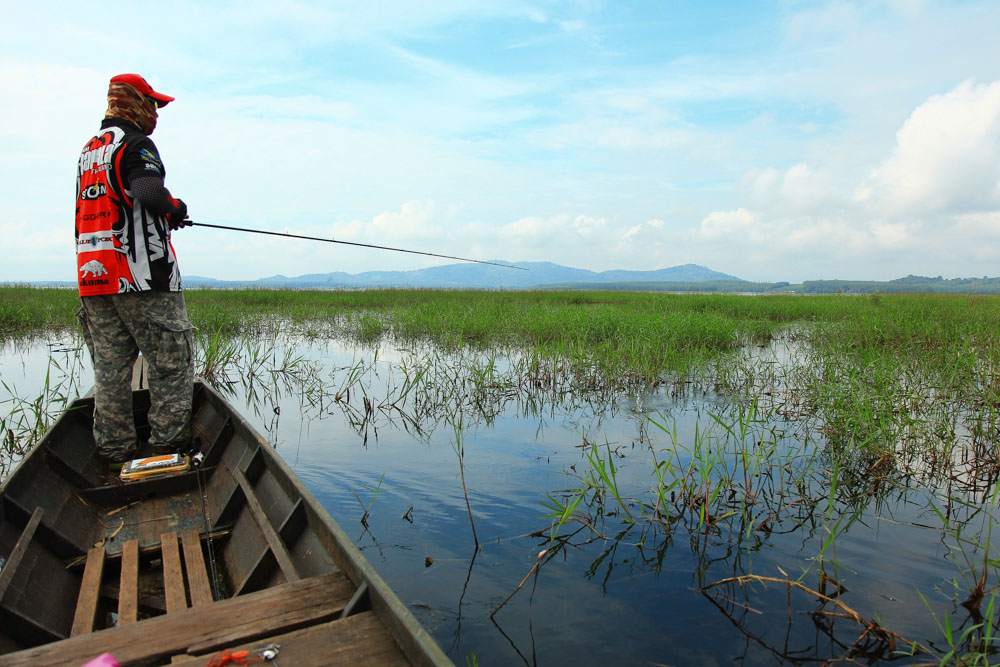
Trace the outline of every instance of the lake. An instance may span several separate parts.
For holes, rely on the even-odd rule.
[[[607,386],[572,390],[555,375],[526,375],[518,353],[454,352],[383,342],[376,346],[293,336],[239,344],[238,360],[217,371],[214,382],[245,417],[268,439],[456,663],[489,665],[628,664],[799,664],[848,657],[861,661],[927,662],[927,656],[899,659],[900,639],[919,642],[942,655],[948,651],[945,617],[955,638],[979,621],[960,605],[985,569],[995,583],[990,542],[996,502],[976,474],[942,476],[921,456],[891,465],[859,455],[834,458],[822,425],[799,410],[787,379],[771,380],[766,391],[734,394],[717,369],[648,386]],[[78,393],[90,386],[90,367],[74,335],[0,346],[0,413],[11,423],[36,397]],[[793,342],[778,340],[766,347],[745,347],[726,368],[785,368],[796,365],[801,351]],[[983,611],[991,625],[989,585]],[[889,633],[865,627],[876,618]],[[550,516],[568,508],[563,523]],[[61,403],[47,403],[54,415]]]

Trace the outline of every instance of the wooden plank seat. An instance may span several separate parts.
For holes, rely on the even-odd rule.
[[[189,528],[180,535],[183,551],[178,547],[178,535],[175,531],[161,535],[160,551],[166,612],[178,612],[191,606],[207,605],[214,601],[198,530]],[[105,594],[109,591],[102,585],[106,553],[103,544],[89,550],[83,575],[71,632],[73,637],[94,632],[102,590]],[[121,627],[138,622],[138,612],[140,604],[139,587],[140,552],[138,540],[132,539],[123,544],[120,561],[120,579],[117,591],[117,625]]]
[[[161,538],[162,559],[165,597],[167,610],[168,613],[175,612],[187,608],[182,567],[176,532],[164,533]]]
[[[71,636],[77,636],[83,634],[88,634],[93,631],[100,599],[100,590],[103,574],[105,551],[103,544],[91,548],[88,552],[86,564],[79,594],[71,632]]]
[[[164,588],[167,609],[168,613],[188,608],[188,593],[192,607],[213,603],[213,595],[198,532],[194,528],[181,533],[185,568],[181,563],[181,551],[178,546],[178,536],[175,532],[166,533],[161,536]],[[186,572],[187,590],[185,590],[185,570]]]
[[[191,602],[191,606],[197,606],[211,604],[214,599],[197,529],[190,529],[181,534],[182,545],[186,569],[188,588]]]
[[[323,623],[262,640],[224,647],[231,652],[249,651],[249,659],[258,659],[265,648],[277,646],[276,664],[300,667],[325,667],[329,665],[375,665],[386,666],[410,664],[384,627],[372,611],[368,611],[342,619]],[[203,667],[209,657],[220,653],[221,649],[212,654],[204,654],[199,657],[182,657],[173,661],[170,667]]]
[[[138,540],[129,540],[123,546],[121,564],[117,623],[120,626],[138,622],[138,591],[139,557]]]
[[[197,655],[217,652],[229,647],[335,619],[356,589],[341,571],[276,586],[245,595],[162,615],[132,624],[81,635],[59,642],[3,655],[4,666],[25,666],[64,665],[69,655],[81,664],[105,652],[109,652],[121,663],[162,661],[179,654]]]

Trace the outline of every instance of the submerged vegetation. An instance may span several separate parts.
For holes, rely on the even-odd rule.
[[[367,444],[369,431],[394,422],[421,440],[447,425],[477,553],[475,490],[465,482],[475,463],[465,456],[473,426],[490,423],[513,404],[527,412],[541,405],[624,403],[652,390],[679,399],[711,395],[727,399],[700,413],[692,431],[677,429],[677,415],[632,407],[643,424],[641,437],[630,445],[583,437],[578,461],[564,471],[566,484],[540,492],[544,525],[526,535],[542,549],[507,587],[507,597],[489,616],[494,624],[539,576],[570,553],[597,552],[587,577],[608,580],[615,563],[660,572],[667,550],[686,543],[696,563],[695,588],[753,644],[769,655],[793,662],[915,660],[919,663],[988,664],[994,660],[1000,562],[995,549],[1000,456],[1000,297],[975,295],[749,296],[602,292],[505,292],[410,290],[337,291],[195,290],[186,293],[190,317],[198,330],[198,371],[222,388],[239,389],[262,415],[277,420],[277,392],[295,393],[304,412],[322,415],[335,408]],[[879,579],[845,554],[855,535],[872,531],[872,524],[930,533],[952,567],[952,574],[914,592],[924,626],[894,627],[889,592],[859,590]],[[75,327],[76,296],[65,289],[0,288],[0,337],[9,343]],[[4,382],[8,397],[0,396],[5,449],[13,452],[31,442],[67,399],[59,381],[47,382],[42,397],[24,398]],[[345,339],[377,352],[331,372],[277,341]],[[757,569],[762,547],[794,538],[798,550],[779,571]],[[378,346],[389,344],[400,353],[379,385]],[[362,505],[366,529],[383,489],[381,478]],[[54,377],[65,377],[66,360],[49,367]]]

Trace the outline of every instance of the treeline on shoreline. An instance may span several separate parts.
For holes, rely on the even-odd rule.
[[[608,290],[756,294],[845,294],[906,293],[983,294],[1000,294],[1000,277],[964,278],[949,279],[911,275],[907,277],[886,281],[834,280],[815,280],[794,284],[786,281],[772,282],[758,282],[735,280],[721,280],[690,282],[633,282],[611,283],[574,283],[546,285],[541,289],[570,290]]]

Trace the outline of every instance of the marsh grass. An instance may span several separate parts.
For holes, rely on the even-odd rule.
[[[454,435],[453,448],[456,454],[458,461],[461,483],[464,498],[475,548],[477,551],[480,546],[477,534],[465,476],[465,456],[466,450],[462,436],[462,422],[453,418],[452,423]]]
[[[384,491],[382,487],[385,476],[384,471],[374,487],[362,484],[361,487],[371,493],[371,497],[367,504],[365,503],[354,489],[349,489],[363,509],[363,513],[360,522],[366,529],[369,528],[368,519],[372,508],[378,495]]]
[[[75,289],[38,288],[27,286],[0,286],[0,339],[51,331],[55,329],[68,329],[76,326],[75,314],[80,308],[79,296]]]
[[[1000,581],[1000,562],[992,545],[998,490],[995,452],[984,462],[973,464],[985,416],[975,421],[978,431],[957,429],[943,463],[941,449],[933,446],[934,430],[919,430],[924,457],[918,456],[912,442],[903,447],[907,457],[892,455],[902,433],[912,440],[914,434],[887,430],[883,439],[848,442],[797,421],[785,421],[786,410],[755,395],[742,394],[727,408],[709,412],[686,440],[679,437],[675,423],[662,415],[651,415],[648,422],[666,437],[648,439],[653,484],[623,488],[616,472],[616,449],[584,441],[582,460],[564,473],[576,483],[546,496],[547,553],[601,542],[607,545],[587,571],[593,574],[602,562],[609,577],[616,557],[630,563],[672,547],[682,535],[707,572],[712,561],[711,544],[729,546],[723,550],[750,558],[731,556],[735,576],[713,581],[696,574],[699,587],[752,639],[750,620],[736,618],[765,596],[768,581],[788,588],[788,632],[797,613],[808,610],[808,600],[790,595],[792,590],[814,593],[820,604],[808,614],[825,620],[818,626],[846,660],[928,655],[944,664],[991,664],[997,629],[996,598]],[[891,619],[865,618],[844,599],[857,565],[844,567],[838,557],[838,544],[854,525],[888,503],[889,496],[924,498],[937,492],[943,501],[929,504],[938,518],[956,577],[945,580],[939,594],[953,599],[959,612],[941,613],[917,590],[941,630],[947,650],[939,650],[940,642],[904,638],[891,628]],[[751,557],[772,534],[812,534],[813,553],[804,550],[791,574],[780,578],[754,574]],[[657,569],[661,560],[653,559],[650,566]],[[776,645],[775,656],[786,654]]]
[[[199,330],[199,370],[222,388],[242,388],[262,415],[277,407],[278,392],[297,392],[302,406],[318,413],[335,404],[366,442],[369,430],[395,421],[419,438],[428,438],[439,424],[487,425],[515,404],[527,414],[542,407],[604,406],[654,388],[674,397],[724,394],[733,402],[706,415],[692,435],[679,435],[670,415],[653,415],[648,427],[658,432],[633,451],[583,439],[580,462],[566,471],[567,486],[544,493],[545,530],[541,550],[517,590],[560,554],[592,543],[605,545],[587,575],[608,579],[616,557],[630,550],[632,561],[659,568],[665,551],[684,541],[698,556],[697,586],[709,589],[710,544],[728,544],[736,576],[718,605],[729,612],[752,605],[753,555],[772,535],[801,534],[811,550],[787,578],[790,620],[792,583],[840,602],[844,577],[837,545],[860,519],[894,503],[930,497],[956,576],[947,593],[968,616],[927,603],[949,650],[922,647],[944,663],[982,664],[993,648],[1000,567],[992,544],[1000,461],[1000,298],[985,296],[910,295],[756,297],[605,292],[480,292],[425,290],[376,290],[361,292],[187,291],[190,316]],[[73,326],[78,301],[72,291],[0,287],[0,336],[10,339]],[[374,355],[323,378],[316,367],[294,353],[294,344],[261,343],[342,337],[374,350]],[[18,433],[58,409],[58,400],[9,399],[5,443],[26,442]],[[384,344],[409,351],[378,391],[378,347]],[[465,443],[457,430],[454,445],[463,476]],[[871,655],[888,656],[880,642]]]
[[[676,424],[656,415],[649,417],[650,423],[660,430],[666,445],[654,446],[652,437],[645,444],[650,458],[653,484],[646,488],[626,490],[621,486],[615,460],[625,458],[624,450],[584,441],[581,468],[573,467],[565,473],[578,483],[549,496],[545,505],[554,511],[547,516],[556,520],[549,529],[556,532],[568,521],[577,521],[606,536],[602,527],[610,516],[624,526],[651,527],[665,537],[680,528],[695,536],[724,529],[738,533],[775,530],[783,521],[803,524],[803,508],[817,509],[831,481],[830,471],[821,465],[812,443],[787,439],[768,413],[760,413],[756,404],[734,404],[724,412],[710,413],[710,423],[695,428],[690,443],[679,439]]]
[[[609,292],[410,290],[327,291],[249,290],[187,290],[185,294],[190,316],[202,337],[291,334],[320,337],[346,337],[370,344],[386,339],[430,343],[444,349],[530,350],[541,360],[558,361],[579,377],[580,384],[630,381],[637,384],[657,383],[704,368],[706,364],[749,345],[765,345],[778,336],[789,335],[808,342],[830,383],[855,375],[858,381],[874,380],[877,387],[891,390],[890,374],[907,366],[938,381],[937,389],[966,398],[968,386],[1000,388],[1000,297],[941,295],[795,296],[678,295],[651,293]],[[10,337],[57,328],[74,328],[78,300],[72,290],[0,286],[0,336]],[[857,377],[858,368],[878,364],[866,377]]]
[[[997,548],[993,542],[1000,487],[994,485],[988,498],[983,502],[970,502],[963,497],[946,494],[930,503],[942,526],[942,543],[946,548],[947,558],[952,561],[958,574],[944,585],[940,593],[956,601],[969,615],[954,629],[947,615],[938,616],[922,593],[921,598],[941,631],[948,649],[941,657],[942,662],[953,661],[963,664],[989,664],[999,651],[994,637],[997,630],[997,597],[1000,578],[1000,561],[997,557]]]
[[[0,386],[5,394],[0,394],[0,480],[4,477],[11,466],[38,441],[58,416],[63,412],[70,401],[81,393],[78,385],[83,354],[82,348],[58,344],[49,344],[50,353],[40,388],[26,393],[4,379],[0,379]]]

